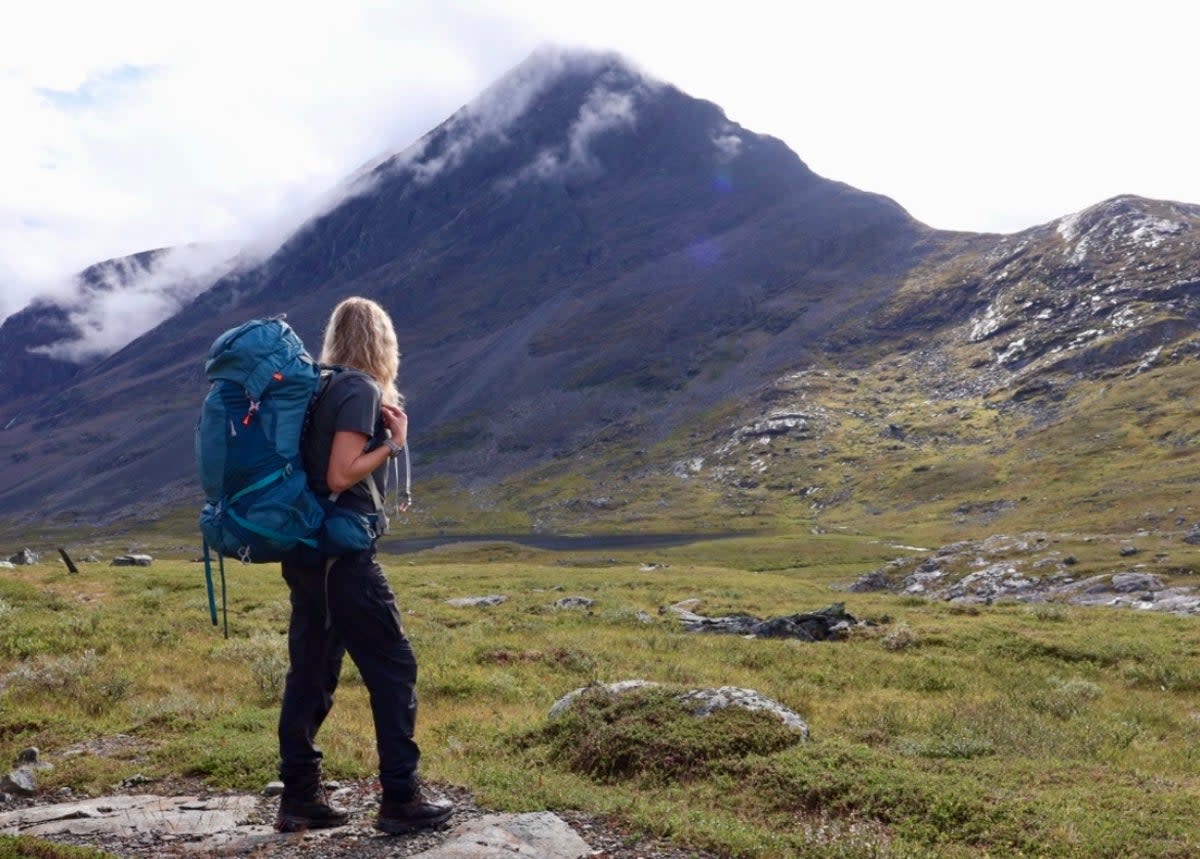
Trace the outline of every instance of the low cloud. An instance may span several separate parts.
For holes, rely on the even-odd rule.
[[[632,127],[635,123],[634,94],[630,92],[614,92],[602,86],[593,90],[581,108],[578,117],[569,129],[565,170],[589,169],[595,165],[590,148],[591,144],[598,136],[621,127]]]
[[[522,182],[532,179],[551,179],[594,173],[602,168],[593,151],[594,142],[604,134],[623,128],[632,128],[637,124],[637,106],[662,85],[622,62],[620,67],[606,75],[590,90],[568,130],[563,145],[541,150],[531,162],[516,175],[501,181],[498,186],[505,191]]]
[[[508,141],[508,132],[541,94],[568,68],[585,68],[609,61],[609,55],[593,52],[581,52],[548,46],[539,49],[449,118],[444,127],[446,138],[438,153],[427,157],[425,153],[432,138],[429,134],[420,143],[393,159],[388,167],[398,169],[410,168],[416,181],[423,184],[431,181],[444,171],[456,167],[470,151],[480,144],[502,145]]]
[[[563,146],[540,152],[520,176],[501,184],[506,188],[528,176],[544,177],[596,167],[590,146],[597,136],[616,128],[634,125],[636,101],[658,86],[614,53],[544,46],[451,117],[444,126],[445,139],[434,154],[427,154],[432,134],[388,164],[389,169],[410,169],[415,181],[424,184],[460,164],[470,151],[481,145],[502,146],[509,142],[508,134],[543,93],[565,73],[599,74],[601,80],[589,93],[569,129]]]
[[[232,247],[221,244],[168,249],[157,253],[108,261],[89,269],[93,283],[79,277],[74,282],[72,295],[58,298],[57,302],[69,310],[70,321],[80,333],[80,337],[37,348],[32,351],[79,364],[109,355],[174,314],[218,279],[257,260],[245,255],[237,255]]]
[[[713,143],[717,150],[719,161],[726,164],[734,160],[740,153],[743,142],[742,137],[732,130],[732,126],[727,130],[712,137]]]

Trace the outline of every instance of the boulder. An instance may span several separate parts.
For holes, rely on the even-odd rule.
[[[453,598],[446,600],[447,604],[457,607],[484,606],[492,606],[501,604],[507,601],[508,597],[504,595],[496,594],[486,596]]]
[[[859,624],[858,620],[845,611],[844,604],[836,603],[813,612],[763,619],[744,614],[738,614],[716,617],[706,617],[678,607],[671,606],[687,631],[742,635],[760,638],[788,638],[813,642],[842,638],[850,628]]]
[[[1158,591],[1164,588],[1163,582],[1155,576],[1147,573],[1126,572],[1113,575],[1111,582],[1111,590],[1120,593],[1129,593],[1143,591]]]
[[[37,794],[37,782],[35,770],[32,765],[23,765],[12,771],[0,779],[0,791],[11,793],[22,796],[31,796]]]
[[[778,716],[785,726],[801,734],[805,739],[809,739],[809,728],[801,716],[788,708],[754,690],[737,687],[726,686],[718,688],[693,689],[674,695],[675,699],[681,702],[694,715],[701,718],[731,707],[754,711],[764,711]],[[640,679],[632,679],[608,684],[595,683],[572,691],[558,700],[549,710],[548,717],[554,719],[566,713],[583,693],[598,692],[615,697],[648,688],[658,688],[660,684]]]
[[[558,609],[583,609],[590,608],[595,605],[595,600],[580,596],[570,596],[559,599],[552,604],[553,608]]]
[[[8,559],[11,564],[18,565],[30,565],[38,563],[40,559],[39,554],[27,548],[23,548],[21,551],[13,555]]]
[[[153,559],[151,556],[142,554],[127,554],[114,557],[109,566],[131,566],[148,567],[152,565]]]
[[[853,583],[847,587],[847,591],[858,593],[886,590],[890,587],[890,583],[885,573],[881,570],[876,570],[865,574]]]

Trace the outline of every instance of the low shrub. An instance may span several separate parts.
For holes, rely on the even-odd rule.
[[[667,691],[651,689],[614,696],[600,690],[583,693],[568,712],[524,737],[523,744],[546,746],[549,760],[602,783],[632,778],[657,782],[684,780],[703,775],[719,762],[744,758],[751,755],[768,755],[802,742],[803,736],[787,727],[774,715],[731,708],[698,718]]]
[[[58,844],[27,836],[0,835],[0,859],[116,859],[115,855],[95,849]]]

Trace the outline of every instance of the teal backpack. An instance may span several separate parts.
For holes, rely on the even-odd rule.
[[[211,385],[202,406],[195,438],[195,453],[206,500],[200,516],[210,609],[214,625],[217,621],[209,555],[210,547],[221,558],[222,588],[224,594],[223,557],[233,557],[247,563],[277,562],[303,545],[316,550],[325,514],[322,504],[308,486],[301,459],[300,442],[308,410],[320,382],[320,370],[293,329],[281,318],[251,320],[220,335],[211,347],[204,370]]]

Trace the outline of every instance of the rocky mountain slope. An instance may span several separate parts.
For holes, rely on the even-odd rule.
[[[371,295],[393,312],[405,355],[401,384],[410,402],[419,492],[414,528],[598,528],[857,527],[865,514],[888,526],[917,520],[952,526],[989,516],[1042,515],[1064,495],[1045,468],[1025,473],[1040,443],[1076,494],[1102,491],[1114,470],[1081,467],[1106,441],[1080,442],[1079,416],[1099,435],[1125,431],[1126,404],[1148,394],[1163,400],[1138,432],[1159,438],[1145,455],[1164,462],[1163,480],[1183,479],[1195,448],[1181,396],[1197,373],[1200,207],[1125,196],[1011,236],[939,232],[914,221],[893,201],[819,177],[779,141],[741,128],[714,106],[647,77],[614,55],[550,52],[533,57],[413,146],[351,178],[341,201],[300,230],[263,264],[223,277],[181,311],[105,359],[77,369],[31,360],[27,346],[53,343],[52,309],[12,317],[0,331],[0,378],[19,377],[0,390],[0,515],[15,523],[50,516],[90,522],[192,509],[199,497],[191,457],[191,430],[203,391],[202,358],[217,333],[251,316],[284,313],[314,349],[329,308],[347,294]],[[1121,459],[1113,467],[1145,484],[1150,476]]]

